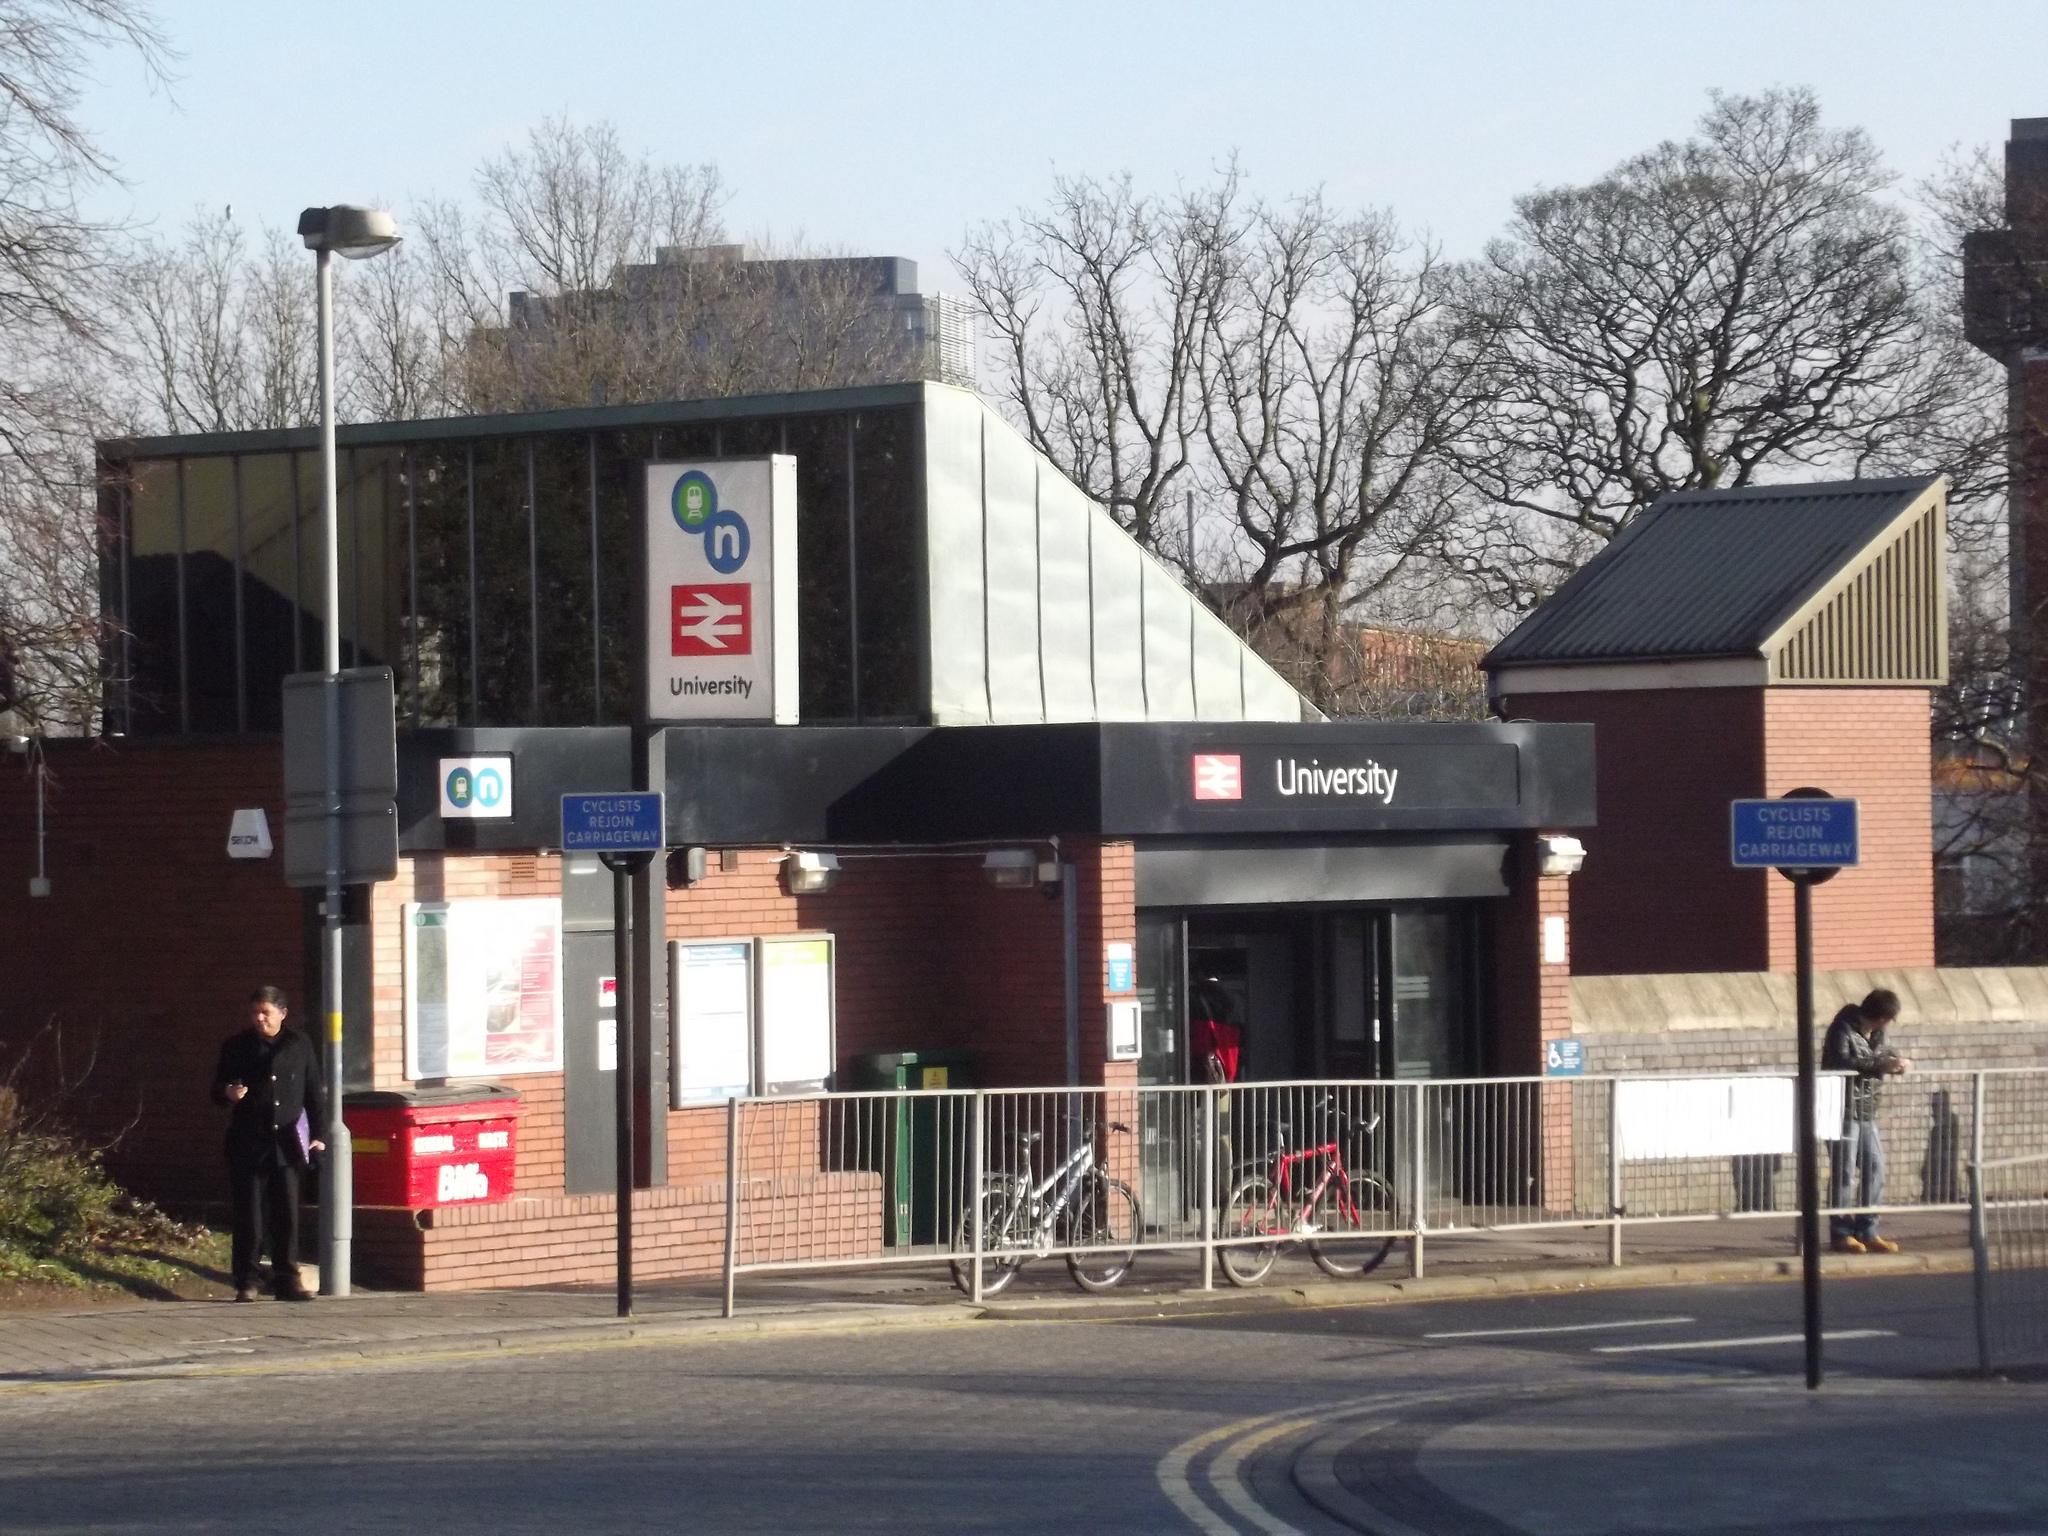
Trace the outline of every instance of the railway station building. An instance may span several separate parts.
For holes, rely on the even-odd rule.
[[[1651,603],[1685,558],[1683,508],[1656,511],[1489,658],[1500,720],[1462,723],[1328,721],[973,392],[930,384],[346,427],[339,434],[343,665],[391,669],[397,716],[396,878],[352,888],[346,913],[346,1086],[366,1103],[428,1102],[485,1081],[517,1092],[515,1201],[359,1207],[355,1259],[365,1282],[434,1287],[601,1280],[609,1271],[615,1061],[633,1053],[642,1274],[708,1273],[718,1262],[729,1097],[855,1088],[882,1055],[918,1063],[911,1087],[1190,1083],[1190,991],[1207,982],[1231,999],[1248,1079],[1449,1079],[1535,1075],[1575,1033],[1573,973],[1783,970],[1767,876],[1728,876],[1711,834],[1659,824],[1660,803],[1719,826],[1721,792],[1773,793],[1835,761],[1798,757],[1791,693],[1842,699],[1831,732],[1873,706],[1846,675],[1802,677],[1782,659],[1890,545],[1935,531],[1931,567],[1868,613],[1886,634],[1939,571],[1940,482],[1888,483],[1851,514],[1822,495],[1794,520],[1808,564],[1713,632],[1582,630],[1587,612]],[[103,443],[104,602],[120,633],[99,737],[42,742],[42,823],[28,773],[0,781],[0,918],[15,956],[0,1032],[18,1040],[54,1021],[96,1056],[84,1113],[95,1128],[128,1127],[109,1162],[140,1193],[186,1205],[216,1199],[219,1125],[204,1096],[214,1054],[258,982],[283,983],[310,1018],[318,990],[318,893],[286,886],[281,687],[322,655],[317,440],[298,429]],[[630,887],[641,985],[630,1018],[614,1017],[612,880],[594,858],[560,852],[562,794],[662,789],[670,851]],[[1918,695],[1922,717],[1885,751],[1924,763],[1929,656],[1871,686]],[[827,1204],[872,1202],[869,1186],[801,1157],[785,1171]],[[1925,796],[1878,817],[1915,859],[1930,815]],[[1713,923],[1686,922],[1684,887],[1720,891]],[[1728,751],[1714,768],[1692,748],[1705,720]],[[13,877],[42,859],[47,894]]]

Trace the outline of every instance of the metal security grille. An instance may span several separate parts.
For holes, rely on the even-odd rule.
[[[1771,660],[1771,681],[1787,683],[1922,683],[1935,686],[1946,680],[1946,630],[1942,567],[1942,515],[1938,501],[1863,565],[1847,586],[1779,646]]]

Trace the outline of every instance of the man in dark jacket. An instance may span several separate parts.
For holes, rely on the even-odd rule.
[[[299,1279],[297,1261],[300,1180],[311,1152],[325,1149],[312,1130],[322,1124],[323,1089],[318,1050],[303,1034],[283,1026],[287,1011],[285,994],[274,986],[257,987],[250,1000],[250,1026],[223,1043],[212,1087],[213,1102],[231,1109],[226,1145],[233,1221],[232,1263],[237,1302],[254,1302],[258,1286],[257,1256],[262,1236],[268,1236],[274,1294],[282,1300],[311,1301]]]
[[[1888,989],[1870,992],[1859,1004],[1842,1008],[1831,1022],[1823,1047],[1822,1067],[1856,1073],[1845,1085],[1846,1112],[1842,1138],[1832,1143],[1830,1204],[1838,1210],[1882,1204],[1886,1171],[1885,1158],[1876,1118],[1884,1078],[1906,1072],[1912,1063],[1886,1047],[1886,1032],[1900,1012],[1900,1000]],[[1875,1213],[1831,1216],[1832,1245],[1837,1252],[1897,1252],[1899,1245],[1878,1235]]]

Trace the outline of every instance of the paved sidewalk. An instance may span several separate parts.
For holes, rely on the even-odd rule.
[[[1604,1234],[1545,1232],[1431,1240],[1426,1279],[1409,1279],[1403,1251],[1365,1279],[1328,1280],[1299,1256],[1284,1256],[1264,1286],[1239,1291],[1217,1274],[1214,1290],[1201,1290],[1198,1255],[1147,1252],[1123,1287],[1105,1297],[1079,1294],[1056,1259],[1028,1266],[1008,1289],[979,1309],[966,1304],[941,1265],[741,1275],[736,1318],[724,1319],[718,1281],[656,1282],[638,1288],[634,1319],[618,1319],[611,1290],[530,1289],[433,1294],[364,1293],[311,1303],[191,1301],[0,1313],[0,1383],[97,1376],[165,1374],[328,1357],[473,1350],[676,1334],[710,1337],[798,1329],[937,1325],[964,1321],[1152,1315],[1175,1311],[1371,1305],[1452,1297],[1597,1287],[1788,1279],[1798,1274],[1798,1259],[1744,1223],[1703,1228],[1646,1228],[1631,1236],[1627,1266],[1606,1266]],[[1899,1256],[1825,1256],[1825,1272],[1838,1276],[1959,1270],[1970,1263],[1943,1217],[1892,1226],[1912,1246]]]

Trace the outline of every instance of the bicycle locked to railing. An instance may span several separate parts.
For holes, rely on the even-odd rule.
[[[1127,1184],[1106,1174],[1098,1159],[1094,1127],[1071,1111],[1062,1117],[1072,1133],[1073,1150],[1041,1180],[1033,1170],[1034,1150],[1044,1142],[1044,1130],[1019,1131],[1014,1137],[1020,1167],[983,1171],[978,1199],[982,1297],[1000,1293],[1028,1261],[1062,1250],[1072,1279],[1085,1291],[1100,1293],[1115,1287],[1131,1269],[1141,1228],[1139,1200]],[[950,1264],[953,1281],[963,1292],[973,1296],[977,1199],[969,1198],[957,1221]],[[1129,1125],[1110,1121],[1105,1128],[1111,1134],[1131,1134]]]
[[[1256,1285],[1267,1276],[1282,1246],[1301,1243],[1319,1269],[1335,1278],[1371,1272],[1389,1255],[1397,1239],[1385,1231],[1393,1222],[1396,1202],[1392,1188],[1371,1168],[1346,1166],[1343,1141],[1362,1147],[1382,1123],[1377,1111],[1361,1119],[1339,1107],[1333,1094],[1324,1093],[1304,1108],[1310,1145],[1294,1145],[1292,1119],[1276,1113],[1260,1116],[1271,1139],[1267,1154],[1239,1166],[1232,1177],[1216,1254],[1228,1279],[1238,1286]]]

